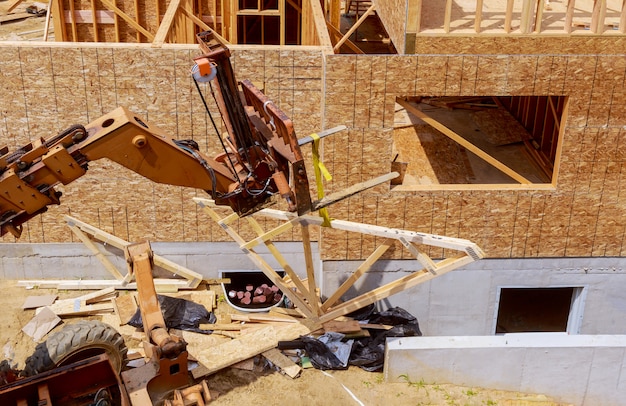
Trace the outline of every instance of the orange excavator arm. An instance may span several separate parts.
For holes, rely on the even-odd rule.
[[[49,205],[60,204],[61,193],[54,189],[59,184],[68,184],[86,174],[89,161],[107,158],[155,182],[205,190],[220,205],[227,205],[240,215],[252,213],[270,204],[273,196],[282,196],[287,202],[290,210],[303,214],[311,210],[309,186],[302,155],[291,121],[262,93],[248,81],[242,82],[240,91],[230,64],[228,48],[214,38],[212,32],[198,34],[201,48],[206,54],[196,58],[197,63],[194,78],[211,83],[227,134],[221,139],[225,151],[212,158],[204,155],[193,141],[177,141],[126,109],[121,107],[84,126],[76,125],[49,139],[40,139],[11,152],[6,147],[0,150],[0,236],[9,232],[19,239],[23,223],[46,210]]]

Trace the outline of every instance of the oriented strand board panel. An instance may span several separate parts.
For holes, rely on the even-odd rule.
[[[408,0],[374,0],[373,3],[376,7],[376,11],[398,53],[403,54],[406,46],[406,32]]]
[[[196,45],[166,45],[158,50],[142,43],[129,46],[97,44],[33,44],[21,43],[0,43],[0,142],[12,151],[39,137],[48,138],[75,124],[86,124],[120,106],[125,106],[152,125],[161,128],[174,138],[193,139],[210,157],[220,152],[221,148],[212,125],[189,74],[193,56],[201,54]],[[63,192],[62,203],[26,223],[20,242],[71,242],[74,238],[62,217],[69,214],[126,240],[181,241],[231,241],[230,237],[198,208],[192,200],[194,196],[208,197],[203,191],[153,183],[109,160],[91,161],[87,174],[69,185],[58,188]],[[232,60],[238,79],[248,78],[258,84],[293,119],[297,133],[302,136],[321,130],[321,116],[322,61],[319,50],[311,48],[282,50],[276,47],[250,49],[242,46],[232,48]],[[219,115],[207,84],[200,84],[212,115],[220,126]],[[7,234],[2,241],[14,241]]]
[[[351,199],[348,211],[358,213],[364,221],[430,233],[470,239],[480,245],[490,257],[543,257],[623,255],[626,250],[623,241],[626,225],[626,195],[623,191],[626,154],[625,108],[626,102],[626,60],[609,50],[624,47],[624,37],[564,38],[530,38],[476,37],[467,38],[423,37],[422,51],[428,55],[381,56],[328,55],[324,117],[326,126],[344,124],[351,126],[350,139],[362,140],[362,149],[358,150],[358,141],[347,143],[343,139],[325,143],[325,163],[337,177],[326,185],[330,191],[358,181],[367,174],[372,177],[389,172],[394,152],[392,143],[383,135],[393,124],[393,102],[397,96],[567,95],[568,102],[560,155],[553,185],[526,189],[490,189],[483,186],[458,190],[415,189],[398,192],[383,186],[362,193],[360,199]],[[335,231],[323,230],[322,253],[325,259],[354,258],[353,250],[366,256],[373,244],[360,236],[343,236]],[[442,150],[429,154],[437,164],[453,164],[455,159]],[[344,176],[343,172],[354,166],[365,166],[360,177]],[[390,250],[391,258],[410,258],[402,249]],[[339,206],[329,208],[331,217],[343,213],[345,208]],[[424,142],[414,148],[428,149],[428,143]],[[409,175],[414,176],[429,169],[425,167]],[[553,54],[545,55],[539,52],[544,49]],[[407,137],[401,132],[392,132],[400,137]],[[362,209],[354,208],[361,202]]]

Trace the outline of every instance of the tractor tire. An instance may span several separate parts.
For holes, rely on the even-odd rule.
[[[123,338],[114,328],[107,324],[93,320],[87,320],[67,325],[61,330],[53,334],[44,342],[37,345],[34,352],[26,361],[23,376],[31,376],[62,366],[104,353],[108,355],[114,371],[119,374],[127,362],[126,356],[127,348]]]

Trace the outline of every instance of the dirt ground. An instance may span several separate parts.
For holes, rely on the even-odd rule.
[[[440,383],[428,383],[411,379],[409,375],[404,383],[385,383],[382,373],[365,371],[354,366],[346,370],[323,371],[312,368],[304,369],[299,377],[293,379],[276,371],[264,363],[262,357],[257,357],[255,370],[227,368],[207,377],[209,387],[220,395],[213,403],[217,405],[238,406],[245,403],[266,406],[291,404],[314,405],[365,405],[369,406],[420,405],[447,405],[470,406],[488,405],[517,406],[554,406],[559,404],[542,395],[532,395],[473,387],[464,387]],[[5,309],[0,314],[0,345],[3,351],[2,358],[8,360],[19,369],[23,368],[25,359],[32,353],[37,343],[20,329],[35,315],[35,310],[23,310],[22,305],[28,296],[55,294],[60,299],[77,297],[86,293],[85,291],[59,291],[55,289],[27,289],[17,285],[17,281],[0,280],[0,308]],[[132,335],[135,330],[128,326],[120,326],[111,321],[117,319],[114,314],[105,319],[124,336],[127,346],[132,349],[138,345],[137,337]],[[73,320],[64,320],[53,332],[61,328]],[[224,302],[220,305],[229,307]]]

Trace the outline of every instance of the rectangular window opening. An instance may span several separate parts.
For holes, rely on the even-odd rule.
[[[572,334],[579,334],[580,324],[584,302],[582,293],[584,288],[580,287],[549,287],[545,288],[499,288],[499,299],[497,303],[497,310],[494,334],[532,332],[566,332]]]
[[[490,185],[494,187],[515,188],[554,187],[558,170],[560,146],[567,109],[568,96],[471,96],[449,97],[422,96],[397,99],[391,168],[401,176],[392,182],[392,189],[403,190],[444,189],[456,186],[471,189],[473,185]]]

